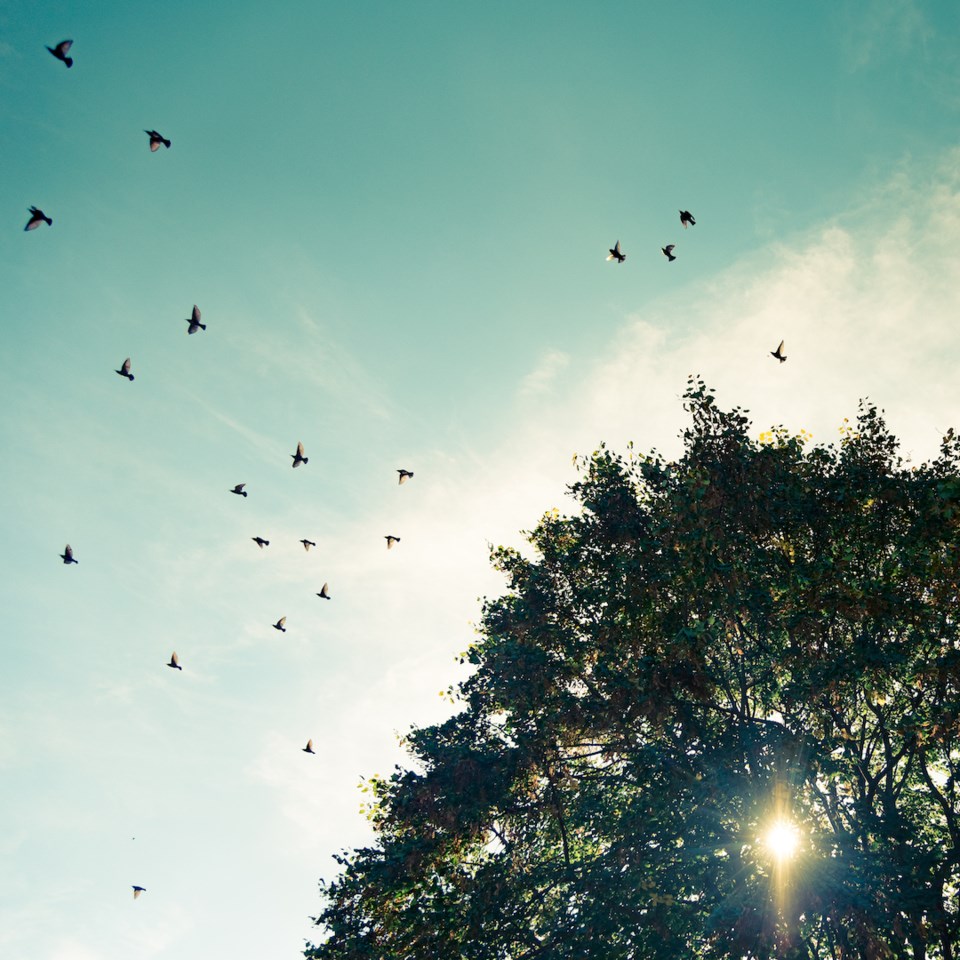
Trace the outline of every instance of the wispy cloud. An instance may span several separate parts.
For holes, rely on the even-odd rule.
[[[933,36],[934,31],[921,4],[913,0],[877,0],[873,3],[847,7],[840,12],[844,27],[845,48],[850,69],[856,70],[887,59],[890,55],[901,56],[913,50],[919,46],[923,47]]]
[[[524,377],[521,382],[518,391],[520,397],[530,397],[543,394],[550,390],[560,373],[567,368],[570,362],[570,356],[558,350],[549,350],[542,358],[537,367]]]

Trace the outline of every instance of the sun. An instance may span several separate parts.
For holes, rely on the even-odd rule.
[[[800,843],[800,835],[798,827],[788,820],[781,819],[774,822],[763,837],[763,844],[779,863],[790,859],[795,855]]]

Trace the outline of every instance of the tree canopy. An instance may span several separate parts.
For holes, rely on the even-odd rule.
[[[643,960],[664,958],[955,958],[960,940],[960,639],[956,620],[960,582],[960,442],[950,430],[935,461],[910,467],[877,409],[866,402],[835,445],[816,445],[779,427],[751,440],[746,410],[722,411],[703,382],[692,377],[684,399],[690,419],[680,460],[601,449],[580,461],[573,514],[547,513],[529,536],[535,557],[499,547],[493,559],[509,581],[505,595],[485,603],[478,640],[464,656],[475,669],[457,690],[463,709],[446,722],[410,732],[411,767],[372,781],[375,845],[339,856],[340,876],[321,885],[320,935],[304,954],[312,960]],[[778,820],[796,840],[794,855],[781,857],[766,838]]]

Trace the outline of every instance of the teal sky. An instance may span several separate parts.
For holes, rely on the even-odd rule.
[[[313,932],[318,877],[334,873],[330,853],[368,840],[357,782],[402,760],[396,736],[452,709],[438,694],[461,676],[454,657],[470,643],[481,597],[502,589],[487,563],[488,543],[516,543],[575,478],[570,457],[606,442],[676,450],[686,375],[699,372],[726,404],[750,408],[757,433],[779,422],[828,442],[864,395],[882,405],[908,456],[931,457],[948,425],[960,427],[960,143],[960,7],[947,2],[669,4],[329,2],[132,4],[0,1],[0,306],[3,667],[0,682],[0,955],[11,960],[209,959],[295,956]],[[209,329],[188,338],[184,321],[196,302]],[[73,38],[70,71],[43,49]],[[144,128],[171,138],[172,149],[150,154]],[[24,234],[31,204],[55,223]],[[57,557],[69,541],[80,564],[66,568]],[[783,338],[789,361],[781,366],[768,355]],[[698,225],[681,230],[678,209],[692,210]],[[289,469],[298,440],[311,462]],[[112,372],[130,355],[135,382]],[[604,260],[618,238],[628,261]],[[176,649],[184,671],[163,666]],[[417,475],[398,488],[398,466]],[[249,499],[227,493],[245,481]],[[388,554],[384,534],[403,538]],[[314,596],[329,580],[332,601]]]

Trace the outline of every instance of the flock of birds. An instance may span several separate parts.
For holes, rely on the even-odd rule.
[[[46,49],[68,68],[73,66],[73,58],[68,55],[74,42],[68,39]],[[33,231],[43,224],[51,227],[54,221],[35,205],[29,208],[30,217],[24,231]],[[188,336],[195,334],[200,330],[206,331],[207,325],[201,321],[201,310],[194,304],[190,317],[186,318]],[[156,130],[144,130],[149,139],[149,150],[156,153],[162,145],[166,149],[171,148],[171,141]],[[298,441],[295,453],[290,454],[293,469],[308,464],[310,459],[305,455],[303,443]],[[115,372],[132,383],[135,379],[132,369],[132,359],[128,356]],[[79,564],[71,545],[67,543],[60,557],[64,565]],[[414,477],[414,472],[405,468],[397,468],[398,482],[400,486]],[[173,651],[166,666],[179,671],[183,670],[177,652]],[[237,483],[229,492],[245,498],[249,495],[245,483]],[[388,533],[384,538],[388,550],[400,543],[401,537]],[[325,581],[316,596],[325,600],[330,600],[329,583]],[[282,616],[271,626],[279,632],[286,632],[286,616]],[[255,535],[252,539],[261,550],[270,546],[270,540]],[[307,552],[318,544],[304,537],[299,541]],[[132,888],[134,900],[146,891],[146,887],[134,884]],[[301,750],[306,753],[315,755],[312,737]]]
[[[610,248],[606,259],[621,264],[626,260],[626,256],[621,249],[620,241],[616,240],[614,247]],[[696,224],[696,220],[689,210],[679,210],[681,226],[685,229]],[[675,254],[676,244],[670,243],[660,249],[669,262],[674,262],[677,258]],[[784,343],[782,339],[775,351],[770,351],[771,355],[782,364],[788,357],[783,353]]]
[[[54,47],[45,48],[69,69],[74,61],[69,55],[74,41],[64,39]],[[30,217],[24,231],[33,231],[43,224],[52,227],[53,220],[36,206],[29,206]],[[187,334],[192,335],[207,329],[198,306],[194,304],[190,317],[186,318]],[[155,129],[146,130],[150,152],[157,152],[161,146],[169,150],[172,142]],[[295,452],[291,455],[293,469],[309,463],[302,442],[298,442]],[[131,357],[127,357],[115,372],[129,381],[134,382]],[[621,264],[627,259],[618,239],[606,259]],[[684,229],[697,224],[694,217],[689,210],[680,210],[680,222]],[[68,543],[60,557],[65,565],[78,564],[72,548]],[[670,263],[677,259],[675,254],[676,244],[670,243],[660,249]],[[397,468],[399,485],[414,477],[413,472],[404,468]],[[175,650],[166,666],[179,671],[184,670]],[[781,363],[788,359],[783,352],[784,343],[782,340],[776,350],[769,353]],[[400,543],[401,537],[388,533],[384,538],[388,550]],[[229,492],[242,497],[248,497],[245,483],[238,483]],[[255,535],[252,540],[260,550],[270,546],[270,540]],[[282,616],[271,626],[279,632],[286,632],[286,616]],[[329,583],[325,582],[316,596],[330,601]],[[300,541],[306,551],[316,546],[315,542],[303,537]],[[132,885],[134,900],[147,889],[139,885]],[[315,755],[311,738],[301,751]]]

